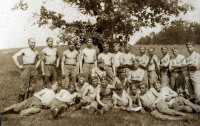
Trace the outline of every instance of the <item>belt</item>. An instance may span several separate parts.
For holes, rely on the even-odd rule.
[[[54,64],[46,64],[44,65],[55,66],[55,64]]]
[[[187,70],[190,71],[196,71],[198,69],[195,67],[188,67]]]
[[[95,64],[93,63],[83,62],[86,64]]]
[[[24,66],[29,65],[36,65],[34,64],[23,64]]]
[[[64,64],[67,65],[76,66],[76,64]]]

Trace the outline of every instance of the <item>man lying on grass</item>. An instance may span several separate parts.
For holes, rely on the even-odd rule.
[[[140,102],[141,102],[143,107],[146,109],[151,111],[150,114],[156,118],[164,120],[188,120],[189,117],[188,114],[183,113],[173,109],[170,109],[166,103],[167,102],[164,102],[162,97],[158,97],[161,95],[153,88],[147,90],[147,88],[145,84],[141,84],[143,85],[140,85],[140,90],[141,92],[139,96],[138,95],[139,101]]]
[[[159,94],[161,98],[165,101],[169,108],[176,109],[174,110],[181,111],[191,113],[192,113],[194,109],[195,112],[200,112],[200,106],[199,106],[195,104],[194,104],[188,100],[181,96],[177,96],[179,95],[174,91],[168,87],[167,86],[161,87],[161,84],[158,80],[154,85],[154,87]]]
[[[50,102],[56,97],[56,93],[55,93],[58,87],[58,85],[56,81],[51,87],[50,89],[46,88],[45,88],[38,92],[34,94],[34,96],[25,100],[22,102],[12,105],[11,106],[4,109],[1,113],[2,114],[6,114],[14,112],[16,113],[20,113],[21,116],[24,116],[32,114],[39,113],[44,106],[45,108],[50,106]]]

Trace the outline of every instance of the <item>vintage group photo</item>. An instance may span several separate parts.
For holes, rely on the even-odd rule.
[[[0,11],[0,62],[1,66],[0,73],[0,126],[108,126],[199,126],[200,122],[200,0],[39,0],[35,1],[29,0],[1,0]]]

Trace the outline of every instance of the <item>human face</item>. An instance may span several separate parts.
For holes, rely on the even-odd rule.
[[[133,68],[136,69],[139,67],[139,62],[138,61],[134,61],[133,64]]]
[[[161,87],[160,83],[155,82],[157,83],[154,85],[155,90],[159,92],[160,92],[161,88]]]
[[[133,85],[132,84],[131,91],[133,94],[137,94],[137,88]]]
[[[114,47],[114,51],[117,52],[119,51],[119,45],[115,45]]]
[[[81,47],[81,43],[79,41],[76,46],[76,48],[78,51]]]
[[[89,38],[87,43],[87,47],[90,48],[92,47],[93,42],[91,38]]]
[[[103,50],[106,54],[109,50],[109,45],[104,45],[103,48]]]
[[[100,68],[104,68],[104,63],[102,62],[98,62],[98,67]]]
[[[30,39],[28,43],[30,48],[33,49],[35,48],[35,40],[34,39]]]
[[[120,78],[123,78],[121,79],[126,78],[126,74],[127,73],[123,72],[121,73],[120,74]]]
[[[149,56],[153,56],[154,54],[153,50],[149,50],[148,52]]]
[[[75,46],[73,42],[70,42],[69,44],[69,48],[70,50],[74,50]]]
[[[140,88],[141,93],[144,94],[146,93],[147,89],[145,85],[141,85]]]
[[[187,49],[189,53],[192,53],[194,51],[194,47],[191,45],[187,45]]]
[[[125,48],[125,52],[129,52],[130,50],[130,45],[126,45]]]
[[[58,83],[56,82],[50,87],[55,91],[58,89]]]
[[[74,87],[70,86],[68,90],[71,94],[73,94],[75,90]]]
[[[179,54],[179,50],[177,49],[173,49],[175,50],[172,50],[174,56],[177,56]]]
[[[140,53],[142,56],[145,52],[145,48],[141,47],[140,49]]]
[[[93,87],[97,87],[98,83],[98,79],[93,79],[92,81],[92,85]]]
[[[106,88],[108,84],[107,80],[102,80],[101,82],[101,86],[104,88]]]
[[[167,54],[167,49],[166,48],[161,50],[164,56],[165,55]]]
[[[51,38],[47,41],[47,45],[52,48],[53,46],[53,38]]]
[[[83,84],[85,81],[84,77],[81,77],[78,79],[78,83],[81,85],[83,85]]]

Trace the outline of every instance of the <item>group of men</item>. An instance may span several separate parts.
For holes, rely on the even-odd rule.
[[[128,111],[136,111],[145,112],[145,110],[149,110],[154,117],[166,120],[183,120],[188,119],[188,114],[184,113],[200,112],[200,89],[200,54],[194,51],[194,47],[191,43],[187,43],[186,46],[190,55],[186,58],[180,54],[178,48],[173,48],[172,51],[174,58],[169,55],[167,47],[162,47],[161,51],[163,55],[160,59],[156,56],[154,48],[149,48],[147,56],[145,47],[140,47],[140,55],[137,56],[130,52],[131,46],[128,44],[124,45],[124,52],[120,51],[121,48],[119,43],[114,43],[113,47],[114,53],[110,52],[109,44],[105,43],[102,44],[103,52],[99,54],[97,50],[93,48],[93,38],[87,38],[86,41],[87,47],[81,49],[81,43],[74,41],[68,41],[68,48],[63,52],[61,60],[57,48],[53,47],[53,38],[49,37],[46,40],[48,46],[41,51],[41,57],[35,49],[35,38],[28,38],[29,48],[23,49],[16,53],[13,57],[14,61],[19,68],[23,70],[21,74],[21,79],[19,97],[19,103],[13,105],[5,109],[1,114],[12,112],[20,112],[21,115],[27,115],[41,111],[41,108],[51,108],[52,117],[56,118],[61,115],[68,108],[73,111],[80,109],[85,109],[94,114],[102,114],[113,109],[120,109]],[[37,69],[41,63],[42,76],[44,77],[44,89],[38,92],[33,95],[36,86],[38,73]],[[62,84],[58,85],[57,80],[57,69],[61,63]],[[189,101],[194,90],[195,97],[195,104]],[[23,65],[20,65],[18,61],[17,57],[22,55]]]

